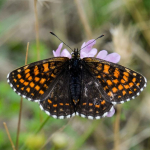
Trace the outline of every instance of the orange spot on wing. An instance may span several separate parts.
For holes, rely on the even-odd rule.
[[[20,74],[17,75],[17,76],[19,80],[22,76]]]
[[[129,91],[129,94],[132,94],[132,91]]]
[[[45,87],[47,90],[48,87],[45,83],[43,87]]]
[[[138,74],[134,73],[132,74],[135,76]]]
[[[13,78],[14,82],[18,82],[16,81],[18,80],[14,79]]]
[[[121,83],[125,83],[125,80],[123,79],[121,79]]]
[[[28,78],[30,75],[30,73],[27,73],[25,77],[26,78]]]
[[[29,71],[30,73],[30,69],[26,69],[24,72],[25,72],[26,75]]]
[[[98,74],[97,78],[101,78],[100,74],[99,76]]]
[[[30,88],[28,88],[30,87],[26,88],[26,90],[29,94],[30,91]]]
[[[31,93],[32,96],[34,96],[34,93]]]
[[[125,89],[129,89],[129,85],[124,85]]]
[[[57,104],[53,104],[53,107],[57,107]]]
[[[128,77],[124,75],[123,78],[126,82],[128,81]]]
[[[21,69],[16,70],[19,72],[21,72]]]
[[[30,87],[32,87],[33,88],[35,84],[32,82],[30,83]]]
[[[52,73],[51,76],[51,77],[55,78],[57,76]]]
[[[113,85],[112,84],[111,80],[108,80],[106,81],[109,86]]]
[[[112,90],[115,94],[117,91],[118,91],[116,87],[113,87]]]
[[[89,106],[93,106],[93,103],[89,103]]]
[[[22,79],[18,80],[22,83],[25,81]]]
[[[37,83],[40,79],[39,77],[35,77],[34,79]]]
[[[126,93],[125,89],[124,91],[123,89],[122,94],[125,95]]]
[[[17,88],[19,88],[19,85],[17,85]]]
[[[95,68],[99,71],[102,70],[102,64],[100,64]]]
[[[42,84],[47,80],[45,78],[41,78],[40,83],[41,84]]]
[[[132,82],[136,82],[136,78],[134,78],[133,77]]]
[[[48,64],[49,63],[45,63],[44,65],[43,63],[44,71],[42,72],[48,72],[49,71]]]
[[[51,104],[53,102],[49,99],[48,98],[48,103]]]
[[[123,87],[120,83],[120,85],[118,85],[118,89],[121,90],[123,89]]]
[[[81,104],[84,105],[86,105],[86,103]]]
[[[134,91],[137,91],[136,87],[135,89],[134,87]]]
[[[100,105],[95,105],[96,108],[100,108]]]
[[[120,94],[118,97],[119,98],[121,98]]]
[[[59,103],[59,105],[63,106],[63,103]]]
[[[130,88],[131,87],[134,85],[131,81],[129,84]]]
[[[129,77],[129,73],[127,72],[123,72],[124,75],[128,77]]]
[[[118,79],[114,79],[113,82],[116,84],[118,84],[119,80],[118,82]]]
[[[141,84],[139,83],[135,84],[138,86]]]
[[[109,74],[109,70],[110,66],[108,65],[104,65],[104,70],[103,71],[104,73]]]
[[[120,73],[117,68],[116,68],[114,72],[114,76],[117,78],[119,78]]]
[[[68,106],[69,106],[69,103],[64,104]]]
[[[25,81],[23,84],[26,86],[30,83]]]
[[[110,90],[107,95],[112,97],[113,95],[113,94]]]
[[[32,80],[32,76],[31,75],[28,79],[30,82]]]
[[[41,95],[45,93],[43,92],[45,91],[41,90],[39,92]]]
[[[106,103],[104,99],[101,103],[103,105]]]
[[[34,74],[37,75],[39,74],[38,66],[35,66],[34,70]]]
[[[35,88],[37,91],[40,89],[40,86],[36,85]]]
[[[21,90],[24,90],[24,87],[22,87]]]

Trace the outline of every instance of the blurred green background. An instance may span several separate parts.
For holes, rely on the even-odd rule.
[[[41,59],[52,57],[52,50],[56,50],[60,42],[48,32],[52,31],[57,35],[72,48],[81,47],[82,43],[97,37],[102,34],[106,35],[103,38],[99,39],[94,47],[99,50],[106,49],[109,53],[116,52],[121,55],[121,59],[120,64],[124,65],[141,73],[149,80],[150,75],[150,1],[148,0],[71,0],[40,0],[36,1],[32,0],[0,0],[0,87],[0,149],[9,150],[12,148],[4,127],[2,122],[6,122],[13,142],[16,144],[17,128],[20,105],[20,98],[10,87],[7,83],[6,78],[7,74],[16,68],[24,65],[26,52],[27,42],[30,42],[28,57],[28,63]],[[51,118],[47,119],[47,115],[41,111],[37,103],[33,103],[23,99],[21,122],[19,141],[19,149],[33,149],[54,150],[56,149],[69,150],[150,150],[150,85],[148,81],[147,88],[141,94],[141,95],[134,100],[116,107],[116,114],[112,117],[94,121],[78,117],[77,116],[71,119],[59,120]],[[39,31],[35,26],[35,10],[34,4],[36,4],[38,20]],[[39,132],[35,136],[35,132],[41,127],[41,123],[46,119],[48,120]],[[39,46],[37,46],[36,36],[39,32]],[[37,48],[40,52],[38,53]]]

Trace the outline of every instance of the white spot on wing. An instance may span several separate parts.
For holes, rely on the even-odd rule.
[[[9,78],[10,73],[8,73],[7,78]]]
[[[76,112],[76,115],[79,116],[79,114],[80,113]]]
[[[88,116],[88,120],[89,119],[93,120],[93,116]]]
[[[17,94],[20,95],[22,94],[18,92]]]
[[[64,119],[64,116],[59,116],[59,119]]]
[[[34,102],[39,102],[41,100],[34,100]]]
[[[40,109],[43,110],[42,104],[41,106],[40,104]]]
[[[138,91],[137,95],[139,96],[140,94]]]
[[[73,113],[72,116],[73,118],[75,115],[75,113]]]
[[[135,99],[135,96],[133,96],[132,99]]]
[[[66,118],[70,118],[72,116],[68,115],[67,114]]]
[[[108,113],[109,112],[107,112],[103,114],[103,117],[106,117]]]
[[[123,102],[125,101],[120,101],[121,104],[125,103]]]
[[[31,101],[31,98],[26,98],[30,101]]]
[[[48,115],[49,115],[51,114],[47,111],[44,112]]]
[[[15,90],[17,89],[13,88],[14,91],[17,91]]]
[[[81,117],[85,118],[85,115],[83,114],[81,114]]]
[[[57,119],[57,116],[56,115],[52,115],[53,118]]]
[[[9,83],[10,81],[8,78],[7,82]]]
[[[127,100],[126,98],[126,101],[130,101],[129,97]]]
[[[116,105],[118,103],[116,102],[112,102],[113,105]]]
[[[95,119],[100,119],[101,117],[100,116],[96,116]]]
[[[10,87],[13,87],[12,83],[11,85],[10,83]]]
[[[24,98],[26,98],[26,96],[24,95],[21,96]]]

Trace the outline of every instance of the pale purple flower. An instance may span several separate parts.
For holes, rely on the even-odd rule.
[[[105,50],[101,50],[97,55],[97,50],[96,48],[92,48],[94,47],[92,46],[96,44],[96,40],[95,42],[94,39],[90,40],[88,42],[84,42],[81,47],[80,54],[80,58],[88,57],[92,57],[96,56],[96,58],[102,59],[110,62],[117,63],[120,61],[120,55],[116,53],[107,54],[109,53]],[[58,47],[56,51],[53,50],[53,53],[54,57],[66,57],[71,58],[71,54],[69,53],[67,49],[64,49],[61,51],[63,44],[62,42]],[[115,111],[114,107],[113,106],[109,112],[108,111],[107,117],[112,117],[114,115]],[[90,42],[94,41],[93,43]],[[86,46],[87,45],[89,46]]]

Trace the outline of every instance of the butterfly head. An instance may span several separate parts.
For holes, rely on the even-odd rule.
[[[76,58],[76,59],[80,58],[80,54],[78,49],[74,49],[74,50],[71,55],[72,55],[72,58]]]

